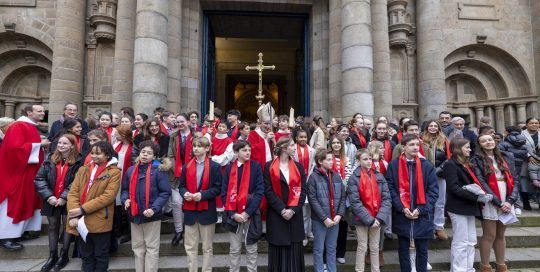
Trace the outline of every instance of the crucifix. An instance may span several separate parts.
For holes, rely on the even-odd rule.
[[[246,71],[257,70],[258,72],[258,95],[255,96],[259,103],[260,107],[264,98],[262,84],[262,74],[264,70],[269,69],[273,70],[275,69],[275,65],[267,66],[263,65],[263,58],[262,60],[263,54],[259,52],[258,57],[259,57],[257,66],[246,66]]]

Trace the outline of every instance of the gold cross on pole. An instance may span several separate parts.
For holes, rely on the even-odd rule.
[[[255,96],[259,103],[259,106],[262,105],[262,102],[265,96],[263,95],[262,80],[262,74],[265,69],[269,69],[273,70],[276,68],[275,65],[267,66],[263,65],[263,54],[259,52],[258,57],[259,57],[257,66],[246,66],[246,71],[248,71],[257,70],[259,79],[258,80],[258,95]]]

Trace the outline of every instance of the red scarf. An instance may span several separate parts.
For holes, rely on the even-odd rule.
[[[424,158],[425,156],[425,152],[423,146],[423,142],[420,138],[419,145],[419,152]]]
[[[134,138],[139,135],[140,132],[139,129],[135,129],[133,132],[133,138]]]
[[[301,192],[301,177],[298,169],[295,164],[293,160],[289,160],[289,186],[288,184],[289,194],[287,202],[287,207],[298,206]],[[278,196],[282,201],[283,199],[281,187],[280,172],[280,158],[278,157],[270,164],[270,177],[273,190]]]
[[[85,184],[83,192],[81,196],[80,203],[82,205],[84,204],[86,200],[87,194],[90,188],[89,187],[92,171],[95,167],[95,163],[93,161],[88,167],[88,176],[86,181]],[[96,179],[98,179],[101,174],[107,167],[108,162],[105,162],[101,164],[103,165],[98,166],[98,168],[94,176],[92,183],[94,183]]]
[[[108,142],[111,143],[112,143],[112,136],[113,128],[110,126],[104,129],[102,127],[101,130],[103,130],[107,133],[108,137]]]
[[[357,136],[360,142],[360,148],[366,148],[367,142],[363,134],[359,132],[355,127],[353,130],[354,132]]]
[[[180,153],[181,148],[180,144],[182,137],[181,133],[179,131],[176,146],[176,152],[174,174],[175,177],[178,178],[181,176],[182,171],[182,167],[184,163],[184,162],[188,162],[191,160],[192,142],[192,133],[190,132],[186,139],[185,146],[184,150],[185,150],[184,158],[181,158],[181,151]]]
[[[392,160],[392,149],[390,140],[386,139],[385,139],[383,143],[384,145],[385,150],[384,153],[384,160],[387,161],[387,162]],[[381,141],[378,139],[376,139],[376,141]]]
[[[396,144],[401,144],[401,142],[403,135],[403,130],[402,132],[401,130],[397,132],[397,139],[398,143]]]
[[[89,165],[92,161],[92,157],[91,159],[90,152],[86,157],[84,163],[84,165]]]
[[[82,152],[81,151],[81,140],[80,136],[76,135],[74,135],[76,139],[76,145],[78,153]]]
[[[341,178],[344,179],[345,177],[345,163],[344,158],[340,158],[340,165],[338,170],[337,165],[336,156],[333,156],[333,161],[332,170],[337,173],[340,173]]]
[[[232,138],[233,142],[236,142],[238,138],[238,123],[237,123],[234,128],[231,134],[231,137],[229,138]]]
[[[473,182],[479,186],[484,192],[486,192],[484,188],[480,182],[479,181],[474,172],[469,165],[464,165],[465,169],[466,169],[473,180]]]
[[[309,148],[306,144],[304,147],[301,147],[298,143],[297,146],[297,151],[299,162],[304,168],[305,173],[307,177],[309,170],[309,163],[310,159],[309,154]],[[301,149],[303,149],[303,153],[302,155]]]
[[[329,202],[331,218],[329,219],[333,220],[335,217],[335,208],[334,189],[332,177],[332,171],[327,171],[322,168],[319,168],[319,171],[324,175],[327,180],[327,183],[329,191]]]
[[[56,165],[56,180],[54,188],[54,196],[58,199],[64,190],[65,184],[65,178],[67,173],[69,169],[69,167],[68,163],[64,163],[62,166],[62,161],[59,161]]]
[[[186,167],[186,187],[189,192],[193,194],[199,192],[197,185],[197,165],[196,158],[192,158],[189,162]],[[193,200],[191,201],[184,201],[183,206],[183,210],[198,211],[204,211],[208,210],[208,201],[201,201],[197,202]],[[203,174],[201,180],[201,186],[200,191],[207,190],[209,188],[210,172],[210,159],[207,157],[205,157]]]
[[[495,171],[493,164],[490,167],[492,172],[488,177],[488,184],[491,189],[495,194],[502,202],[502,198],[500,193],[496,176]],[[514,180],[512,176],[509,172],[510,171],[503,171],[505,177],[507,188],[507,196],[510,195],[513,190],[514,186]],[[502,162],[503,168],[504,166],[506,169],[510,169],[509,168],[507,164],[503,158]]]
[[[447,140],[445,140],[445,144],[446,152],[447,159],[450,159],[452,155],[452,153],[450,147],[450,142]]]
[[[386,176],[387,170],[383,160],[379,160],[377,161],[373,161],[371,169],[376,170],[377,170],[375,163],[377,163],[379,167],[379,169],[378,171],[384,176]]]
[[[244,213],[246,206],[249,192],[250,178],[250,160],[246,161],[243,166],[243,170],[242,174],[239,189],[238,186],[238,165],[237,160],[233,161],[229,177],[229,182],[227,192],[227,196],[225,206],[225,210],[230,211],[234,211],[239,214]]]
[[[137,216],[139,212],[139,207],[136,199],[136,195],[139,175],[139,169],[140,163],[137,163],[134,167],[131,177],[130,176],[129,194],[131,213],[132,216]],[[149,201],[151,177],[151,172],[152,162],[149,162],[147,168],[145,176],[145,208],[149,208]]]
[[[405,154],[401,154],[399,158],[398,172],[399,194],[401,202],[405,208],[411,208],[411,198],[410,185],[409,174]],[[415,159],[416,177],[416,205],[422,205],[426,203],[426,197],[424,187],[424,182],[423,178],[421,161],[418,155]]]
[[[124,158],[122,170],[122,177],[123,177],[127,170],[131,165],[131,157],[133,144],[128,144],[128,145]],[[115,149],[115,152],[119,153],[121,151],[124,144],[121,142],[119,142]]]
[[[363,205],[373,217],[376,217],[380,209],[381,205],[381,197],[376,178],[375,172],[372,169],[369,174],[366,170],[362,168],[361,171],[358,184],[358,191],[360,199]]]
[[[169,136],[169,133],[167,129],[161,121],[160,124],[160,129],[163,134]]]

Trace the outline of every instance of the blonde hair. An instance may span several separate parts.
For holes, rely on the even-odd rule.
[[[15,121],[13,118],[7,117],[4,117],[0,118],[0,129],[5,130],[3,129],[7,129],[7,127]]]
[[[371,155],[373,160],[376,161],[380,160],[381,158],[379,151],[380,148],[383,147],[383,143],[379,141],[372,141],[368,143],[367,149]]]

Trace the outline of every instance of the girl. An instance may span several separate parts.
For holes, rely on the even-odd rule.
[[[279,128],[278,130],[275,134],[274,133],[276,142],[282,137],[291,137],[291,132],[289,129],[289,117],[286,115],[282,115],[280,116],[279,117],[279,121],[278,126]]]
[[[133,158],[133,142],[131,126],[127,125],[121,125],[116,128],[116,136],[117,142],[113,145],[114,149],[117,154],[118,162],[117,166],[122,170],[121,180],[124,180],[125,173],[132,164]],[[117,246],[116,238],[120,238],[120,244],[130,240],[129,232],[129,226],[126,215],[122,208],[121,195],[120,191],[117,195],[115,203],[115,216],[113,226],[114,232],[112,233],[113,241],[112,248],[116,250]]]
[[[340,139],[344,144],[345,152],[346,156],[353,165],[355,164],[355,158],[357,150],[356,146],[353,144],[350,136],[350,132],[349,128],[347,124],[342,124],[337,127],[337,132],[336,134],[338,139]]]
[[[168,172],[171,164],[160,164],[159,161],[155,161],[159,152],[159,146],[151,141],[148,140],[141,143],[139,147],[141,151],[138,158],[138,162],[133,166],[129,167],[124,176],[122,186],[122,202],[125,209],[128,212],[131,224],[132,249],[135,256],[135,267],[137,272],[149,272],[158,270],[162,208],[168,200],[171,194],[171,189],[168,177]]]
[[[268,243],[268,272],[305,272],[304,256],[302,242],[304,235],[302,206],[305,201],[307,191],[306,188],[306,178],[304,170],[301,164],[294,162],[292,159],[296,147],[294,142],[291,138],[283,137],[276,144],[274,152],[277,158],[267,163],[264,169],[265,195],[267,199],[268,206],[266,223],[267,229],[266,239]]]
[[[145,126],[147,119],[148,121],[148,117],[147,115],[143,113],[140,113],[136,115],[133,124],[134,122],[135,129],[133,132],[133,138],[136,138],[143,130]]]
[[[364,149],[358,152],[359,167],[356,168],[350,178],[347,188],[347,194],[351,207],[352,215],[350,219],[351,224],[355,225],[357,237],[357,249],[355,270],[358,272],[364,272],[366,254],[369,244],[371,271],[376,272],[380,271],[380,257],[382,253],[379,249],[379,242],[381,235],[381,227],[387,222],[390,215],[391,207],[391,200],[386,181],[383,175],[379,172],[374,170],[372,166],[372,158],[368,150]]]
[[[97,129],[94,129],[87,134],[88,144],[91,146],[98,142],[103,141],[107,141],[108,137],[105,131]],[[87,153],[82,153],[84,160],[84,165],[90,164],[92,160],[90,153],[90,148],[89,148]]]
[[[354,118],[350,121],[349,125],[351,129],[351,139],[354,145],[356,146],[357,150],[362,149],[367,147],[368,140],[370,137],[369,138],[369,133],[365,128],[364,123],[364,119],[362,118]]]
[[[170,137],[164,134],[160,129],[160,123],[159,119],[155,117],[152,117],[147,120],[143,129],[134,139],[133,143],[134,145],[133,152],[133,156],[137,157],[139,153],[138,146],[141,142],[148,140],[158,144],[160,148],[157,157],[160,158],[167,156],[169,144]]]
[[[66,202],[70,187],[78,170],[82,163],[82,158],[77,150],[76,146],[77,142],[75,136],[68,134],[58,137],[56,149],[53,154],[48,157],[41,166],[35,178],[35,189],[43,200],[43,206],[41,212],[42,216],[47,216],[49,229],[48,233],[49,239],[49,248],[50,254],[48,259],[41,269],[41,271],[49,271],[52,269],[58,271],[65,267],[69,261],[69,251],[71,236],[68,232],[62,232],[62,248],[59,260],[57,254],[58,241],[61,227],[66,227]]]
[[[387,123],[383,122],[378,122],[373,130],[373,136],[372,141],[378,141],[382,143],[384,147],[384,153],[382,158],[387,162],[391,161],[392,157],[392,152],[395,146],[391,140],[390,139],[387,128],[388,127]]]
[[[56,149],[57,142],[59,137],[65,134],[69,134],[73,135],[76,139],[76,143],[75,147],[79,154],[87,154],[90,146],[86,138],[81,137],[82,127],[82,121],[79,119],[66,118],[62,125],[62,129],[57,136],[53,141],[51,145],[51,153],[53,153]]]
[[[385,177],[387,173],[388,164],[389,162],[384,159],[384,155],[386,150],[382,142],[378,141],[373,141],[368,144],[368,149],[370,154],[372,158],[372,169],[380,173]],[[379,248],[380,250],[379,255],[380,259],[379,262],[380,266],[384,266],[383,246],[384,238],[394,239],[392,232],[392,219],[390,215],[382,228],[382,230],[384,237],[381,237]],[[369,258],[365,261],[369,262]]]
[[[313,258],[315,271],[320,272],[324,271],[323,256],[323,251],[326,250],[326,258],[327,262],[326,267],[327,271],[332,272],[337,271],[336,262],[336,250],[337,238],[339,230],[339,223],[345,212],[345,188],[339,175],[332,171],[333,157],[332,153],[327,150],[319,149],[315,156],[316,168],[308,180],[308,197],[312,212],[311,214],[313,234],[314,235]]]
[[[481,267],[481,271],[491,271],[491,267],[489,263],[491,247],[494,249],[495,255],[497,271],[508,271],[505,262],[505,234],[506,227],[502,222],[498,220],[500,215],[504,213],[515,213],[514,206],[519,197],[519,183],[514,174],[514,161],[513,156],[509,153],[499,151],[492,136],[490,135],[480,135],[477,140],[479,146],[472,160],[474,167],[476,176],[479,180],[486,193],[493,195],[493,199],[485,205],[482,211],[483,220],[482,225],[483,234],[480,243]]]
[[[74,235],[79,236],[78,240],[79,250],[82,260],[82,266],[81,270],[86,272],[97,271],[107,271],[109,259],[109,251],[114,213],[114,206],[115,198],[120,187],[120,181],[121,171],[116,165],[118,161],[114,156],[114,149],[108,142],[102,141],[94,144],[91,148],[92,163],[81,167],[78,171],[69,193],[67,205],[69,224],[67,232]],[[80,236],[76,228],[79,223],[79,220],[83,220],[89,232],[85,240]]]
[[[114,130],[115,132],[115,129],[112,124],[112,120],[113,116],[111,113],[105,111],[100,113],[98,120],[99,120],[99,129],[104,131],[107,133],[108,137],[108,141],[111,145],[115,143],[116,143],[115,135]]]
[[[320,116],[315,116],[312,121],[311,124],[314,129],[314,132],[313,132],[309,143],[312,148],[316,149],[326,148],[326,142],[328,138],[328,133],[322,117]]]
[[[121,117],[120,121],[120,125],[126,125],[130,127],[133,125],[133,121],[131,117],[127,116],[122,116],[124,117]]]

